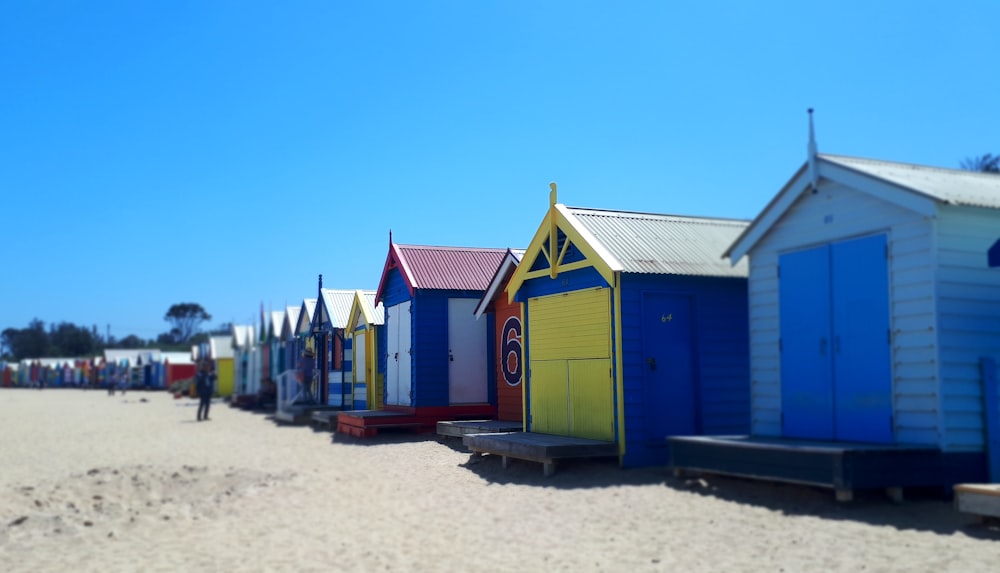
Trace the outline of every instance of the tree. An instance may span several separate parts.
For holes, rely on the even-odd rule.
[[[1000,155],[995,155],[988,153],[981,156],[968,158],[962,161],[960,165],[962,169],[987,173],[991,173],[1000,174]]]
[[[211,320],[211,315],[207,313],[201,305],[196,303],[177,303],[170,307],[164,317],[164,320],[170,323],[173,327],[170,332],[174,336],[177,343],[182,343],[188,341],[198,330],[201,324],[206,321]]]
[[[57,356],[80,357],[96,354],[98,345],[90,330],[67,322],[63,322],[58,325],[53,325],[50,329],[49,335],[51,347],[51,353]]]
[[[50,356],[51,343],[50,338],[45,329],[45,323],[37,318],[30,322],[28,328],[23,329],[7,328],[0,334],[4,341],[4,346],[8,348],[11,355],[17,360]]]
[[[143,348],[146,344],[144,340],[133,334],[130,334],[118,342],[118,347],[126,349],[132,349]]]

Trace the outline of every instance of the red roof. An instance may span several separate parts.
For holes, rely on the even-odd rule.
[[[379,285],[377,299],[382,301],[384,284],[389,272],[393,268],[399,268],[411,294],[417,289],[456,290],[467,290],[484,291],[488,286],[493,275],[506,254],[508,249],[406,245],[390,244],[390,249]]]

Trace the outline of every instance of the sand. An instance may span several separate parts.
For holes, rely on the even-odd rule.
[[[428,435],[390,434],[359,440],[305,427],[278,426],[267,416],[214,404],[209,422],[195,423],[195,401],[158,393],[131,392],[124,396],[81,390],[5,390],[0,390],[0,571],[776,571],[1000,571],[1000,530],[955,512],[947,500],[923,499],[895,505],[880,495],[864,495],[850,504],[837,504],[830,491],[717,477],[674,479],[665,469],[623,470],[608,462],[579,462],[562,465],[554,477],[544,478],[539,464],[518,461],[505,471],[494,456],[473,457],[455,440]]]

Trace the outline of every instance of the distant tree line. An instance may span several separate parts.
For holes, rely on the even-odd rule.
[[[981,156],[970,157],[963,160],[960,165],[962,169],[987,173],[1000,174],[1000,155],[987,153]]]
[[[232,324],[224,323],[206,332],[201,332],[201,325],[212,318],[198,303],[178,303],[169,308],[163,319],[172,325],[170,330],[160,334],[154,339],[147,340],[133,334],[118,339],[110,335],[102,338],[96,325],[89,328],[67,322],[53,323],[47,326],[45,322],[37,318],[31,320],[26,328],[7,328],[0,333],[0,359],[17,361],[27,358],[47,358],[56,357],[79,358],[99,355],[107,348],[157,348],[163,350],[189,350],[191,345],[206,341],[210,334],[230,334]]]

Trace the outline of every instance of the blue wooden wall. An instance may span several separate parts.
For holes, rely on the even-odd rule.
[[[750,427],[750,375],[747,283],[745,279],[627,274],[621,280],[623,387],[625,398],[625,420],[626,454],[623,460],[625,466],[665,465],[669,462],[664,436],[652,436],[646,431],[645,410],[642,401],[646,393],[643,387],[646,365],[642,350],[641,325],[643,295],[652,292],[691,297],[694,326],[692,341],[695,391],[695,433],[700,434],[747,434]],[[670,404],[663,404],[662,416],[671,416]]]

